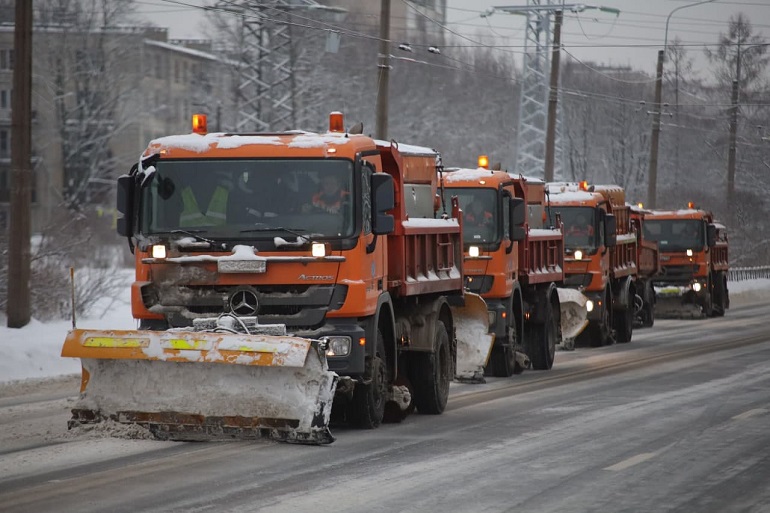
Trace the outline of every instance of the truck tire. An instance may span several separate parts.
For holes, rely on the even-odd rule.
[[[415,353],[412,357],[410,368],[410,380],[413,385],[413,402],[419,412],[423,414],[439,414],[443,412],[447,403],[449,392],[449,384],[453,377],[453,365],[448,333],[443,322],[437,319],[435,327],[434,343],[435,353]]]
[[[610,298],[609,294],[605,294],[604,304],[602,307],[602,318],[598,321],[591,321],[583,332],[578,336],[578,342],[582,345],[589,345],[593,347],[600,347],[613,344],[612,331],[611,301],[606,298]]]
[[[645,286],[644,303],[641,315],[642,320],[641,327],[653,327],[654,323],[654,292],[652,284],[649,284]]]
[[[524,369],[516,362],[515,355],[515,349],[517,341],[516,330],[515,325],[509,325],[506,329],[508,346],[502,345],[495,345],[490,356],[489,361],[485,369],[485,374],[496,377],[509,377],[514,374],[520,374]],[[513,322],[513,317],[510,322]]]
[[[527,342],[528,346],[528,352],[533,370],[550,370],[553,365],[558,337],[558,328],[552,306],[550,302],[545,302],[544,322],[541,324],[532,323],[531,334]]]
[[[706,290],[707,288],[707,293],[705,297],[701,306],[702,308],[702,312],[705,317],[714,317],[714,307],[713,303],[714,299],[714,281],[712,275],[709,275]]]
[[[718,317],[724,316],[728,302],[726,297],[727,291],[725,280],[723,273],[720,272],[715,275],[714,291],[713,298],[714,296],[713,316]]]
[[[382,332],[378,328],[376,350],[374,356],[366,358],[365,375],[368,383],[357,383],[354,389],[352,398],[348,406],[347,417],[348,421],[352,426],[364,429],[372,429],[378,427],[383,421],[389,386],[389,374]]]
[[[616,332],[616,339],[618,343],[627,343],[631,341],[633,330],[634,312],[632,307],[627,307],[623,310],[617,311],[615,316],[616,322],[615,328]]]

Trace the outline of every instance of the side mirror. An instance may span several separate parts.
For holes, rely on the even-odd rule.
[[[526,237],[526,231],[524,227],[524,224],[526,220],[526,208],[524,200],[525,199],[512,197],[513,198],[509,198],[509,237],[511,241],[523,241]]]
[[[376,235],[388,234],[393,232],[395,228],[395,224],[394,217],[386,213],[395,207],[395,198],[393,177],[386,173],[374,173],[371,177],[372,215],[372,232]]]
[[[122,236],[130,238],[133,234],[133,215],[135,180],[134,176],[128,175],[123,175],[118,178],[117,195],[117,210],[122,216],[117,219],[117,233]]]
[[[707,246],[712,249],[716,244],[716,240],[717,236],[716,231],[716,227],[712,224],[708,224],[706,233],[707,235]]]
[[[610,214],[606,214],[604,218],[604,229],[605,247],[612,247],[616,246],[617,242],[617,236],[616,232],[617,226],[617,221],[614,215]]]

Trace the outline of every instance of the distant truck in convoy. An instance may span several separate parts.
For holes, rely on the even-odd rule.
[[[333,442],[328,426],[333,402],[348,423],[370,429],[382,423],[387,408],[436,414],[445,410],[457,352],[453,311],[465,304],[460,208],[454,201],[449,212],[437,212],[437,170],[441,156],[432,149],[374,140],[366,136],[346,133],[341,113],[332,113],[328,133],[291,132],[263,134],[207,133],[205,117],[195,116],[192,134],[159,138],[151,142],[136,166],[118,181],[119,234],[127,238],[136,258],[136,280],[132,286],[132,309],[140,330],[116,331],[72,330],[66,339],[62,355],[81,358],[83,365],[82,395],[70,426],[110,420],[146,426],[160,438],[187,439],[272,437],[303,443]],[[490,346],[486,308],[470,329],[473,342]]]
[[[495,336],[494,346],[486,367],[486,375],[506,377],[520,372],[530,364],[535,370],[549,370],[553,365],[556,346],[561,343],[562,330],[574,337],[585,324],[584,304],[561,305],[557,288],[564,284],[564,240],[560,225],[543,227],[544,182],[513,175],[503,171],[488,169],[488,159],[482,155],[477,169],[447,168],[443,174],[443,185],[449,196],[457,197],[463,212],[465,289],[483,296],[488,308],[490,330]],[[562,308],[572,309],[563,319]],[[561,321],[570,322],[564,327]]]
[[[728,254],[729,245],[726,227],[715,220],[712,213],[689,204],[687,209],[665,211],[655,210],[648,214],[644,226],[645,238],[658,242],[661,255],[661,273],[653,279],[656,293],[655,315],[659,317],[700,317],[723,316],[730,305],[727,277],[729,267]]]
[[[628,343],[632,338],[637,290],[638,256],[637,240],[630,221],[630,208],[625,202],[625,194],[622,188],[614,185],[590,185],[586,182],[574,183],[548,183],[548,206],[551,216],[560,215],[565,231],[565,282],[567,286],[575,288],[588,297],[588,326],[578,337],[576,342],[581,345],[601,346],[615,342]]]
[[[636,291],[636,327],[653,327],[655,317],[655,301],[654,280],[661,271],[660,253],[657,241],[648,239],[644,228],[648,216],[652,214],[651,210],[644,209],[642,205],[632,206],[630,208],[632,225],[637,237],[637,259],[638,271]]]

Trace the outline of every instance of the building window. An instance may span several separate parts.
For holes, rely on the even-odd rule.
[[[0,70],[14,70],[14,49],[0,49]]]
[[[0,109],[7,109],[11,108],[11,90],[0,90]]]

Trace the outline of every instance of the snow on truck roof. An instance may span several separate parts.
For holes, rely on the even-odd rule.
[[[485,168],[468,169],[466,168],[447,168],[443,175],[444,182],[448,184],[453,182],[468,181],[474,181],[494,176],[495,172]]]
[[[419,146],[400,143],[393,141],[399,153],[408,155],[421,156],[433,156],[440,155],[438,151],[431,148]],[[375,144],[380,147],[390,148],[392,144],[391,141],[375,140]]]
[[[205,152],[213,148],[226,149],[232,149],[250,145],[285,145],[289,147],[304,148],[319,148],[331,145],[348,144],[350,137],[340,133],[317,134],[308,132],[293,131],[279,134],[247,134],[243,135],[218,132],[208,133],[204,135],[192,133],[188,134],[167,136],[152,140],[148,146],[161,149],[166,148],[177,148],[199,153]]]

